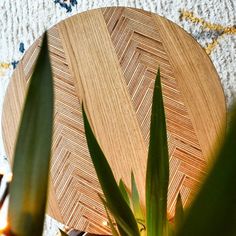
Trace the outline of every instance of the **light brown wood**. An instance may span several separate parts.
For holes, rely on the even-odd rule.
[[[198,43],[197,45],[194,39],[189,35],[187,35],[179,26],[172,24],[166,19],[152,15],[156,23],[158,31],[163,39],[167,38],[170,40],[163,40],[163,45],[168,55],[169,60],[174,70],[175,77],[183,96],[184,101],[189,109],[189,115],[196,132],[204,156],[210,160],[214,156],[215,150],[221,141],[223,135],[214,131],[220,130],[222,126],[222,122],[225,118],[225,112],[221,112],[225,110],[225,103],[220,102],[217,98],[222,93],[222,89],[219,85],[219,80],[213,80],[211,79],[215,74],[214,66],[209,60],[208,56]],[[217,135],[216,146],[212,144],[212,140],[215,140]],[[191,79],[182,79],[186,76],[191,76]],[[204,61],[208,61],[208,63],[203,63]],[[187,39],[182,41],[182,38]],[[215,120],[215,123],[210,121]],[[211,94],[209,91],[212,89]]]
[[[105,156],[109,156],[110,163],[118,181],[121,177],[128,184],[132,168],[137,179],[138,185],[144,203],[144,190],[142,182],[145,176],[147,149],[139,126],[127,88],[123,74],[103,16],[101,11],[96,11],[92,14],[88,13],[84,13],[82,17],[78,15],[61,24],[59,32],[63,39],[63,44],[67,57],[71,63],[71,67],[74,72],[74,76],[75,87],[80,97],[81,102],[83,101],[97,138],[103,148]]]
[[[215,142],[220,142],[220,135],[225,131],[226,113],[224,95],[217,74],[210,60],[201,47],[185,32],[177,26],[163,18],[144,11],[126,8],[105,8],[76,15],[60,23],[49,30],[49,46],[52,63],[55,89],[55,110],[54,131],[50,178],[48,213],[58,220],[72,227],[94,233],[109,233],[109,229],[101,223],[106,219],[105,212],[97,195],[101,190],[87,149],[81,112],[81,102],[83,101],[91,124],[98,140],[114,172],[117,179],[122,178],[129,187],[131,168],[135,175],[144,205],[145,175],[149,132],[151,104],[154,80],[158,65],[161,69],[162,83],[167,124],[170,161],[170,180],[168,202],[168,216],[173,217],[175,202],[179,191],[186,206],[198,189],[202,178],[206,173],[206,166],[212,158]],[[25,92],[39,50],[40,39],[29,50],[17,68],[10,83],[4,103],[2,124],[5,145],[8,156],[12,158],[14,144]]]

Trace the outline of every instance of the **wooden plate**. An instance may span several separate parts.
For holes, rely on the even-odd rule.
[[[168,205],[168,213],[171,218],[174,213],[174,206],[177,195],[180,190],[185,206],[197,190],[201,177],[205,175],[206,162],[213,157],[215,142],[219,142],[220,134],[224,131],[226,112],[224,96],[217,74],[210,60],[203,49],[197,44],[193,38],[173,23],[161,17],[144,11],[127,8],[105,8],[76,15],[58,24],[49,31],[49,42],[54,75],[55,91],[55,122],[52,152],[51,173],[48,210],[49,215],[69,226],[95,233],[108,233],[109,229],[103,223],[106,217],[103,207],[99,200],[98,195],[101,190],[87,149],[81,113],[81,101],[83,101],[95,134],[113,169],[117,179],[122,178],[129,187],[131,168],[136,178],[142,201],[144,204],[145,174],[149,133],[149,122],[154,79],[158,66],[160,66],[168,131],[170,162],[170,181]],[[12,159],[14,143],[22,105],[28,81],[32,73],[32,69],[39,51],[41,41],[39,38],[30,48],[18,66],[8,88],[4,104],[2,121],[5,146],[8,156]]]

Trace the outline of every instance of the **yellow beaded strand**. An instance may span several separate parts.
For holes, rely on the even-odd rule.
[[[194,13],[189,11],[183,11],[185,10],[181,11],[181,16],[180,14],[181,19],[184,19],[189,21],[193,23],[196,23],[201,24],[204,29],[212,30],[217,31],[219,32],[219,36],[206,46],[205,49],[207,53],[209,55],[218,44],[219,43],[219,39],[222,38],[223,35],[231,35],[236,34],[236,26],[228,26],[226,27],[222,25],[208,22],[201,18],[194,16]]]

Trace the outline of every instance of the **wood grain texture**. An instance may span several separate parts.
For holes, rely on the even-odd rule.
[[[145,176],[150,121],[151,103],[155,76],[158,66],[161,68],[162,83],[165,109],[167,120],[168,140],[170,159],[170,180],[168,202],[168,209],[169,217],[173,216],[175,203],[178,192],[181,192],[183,200],[186,206],[194,195],[199,187],[201,180],[206,174],[206,166],[212,158],[215,142],[220,142],[220,135],[225,131],[226,113],[224,96],[215,69],[203,50],[190,36],[177,26],[163,18],[144,11],[126,8],[105,8],[76,15],[60,23],[49,30],[49,45],[52,64],[55,89],[55,112],[48,209],[48,213],[55,218],[71,227],[90,232],[104,234],[109,233],[109,229],[101,223],[106,219],[105,212],[100,202],[97,194],[102,192],[89,156],[86,143],[81,111],[81,102],[83,101],[91,124],[98,140],[114,171],[117,179],[122,178],[130,187],[130,170],[134,171],[143,204],[144,202]],[[40,46],[39,39],[28,51],[17,68],[9,85],[4,103],[2,124],[5,145],[8,156],[12,158],[14,144],[25,92]]]
[[[190,35],[186,35],[186,40],[181,40],[186,33],[178,26],[169,22],[165,19],[152,15],[155,21],[159,32],[162,38],[167,38],[171,40],[163,40],[163,44],[168,55],[169,60],[174,70],[175,77],[178,82],[179,87],[183,95],[183,98],[189,109],[189,116],[190,116],[198,138],[204,156],[209,159],[213,158],[215,151],[215,146],[211,143],[217,137],[216,146],[221,142],[222,134],[213,131],[221,130],[222,125],[222,121],[225,117],[225,114],[221,111],[225,110],[225,105],[216,98],[222,93],[222,89],[219,85],[219,80],[211,80],[215,73],[213,64],[209,60],[208,55],[202,50],[200,45],[195,43],[195,40]],[[191,80],[187,80],[181,79],[187,75],[191,75]],[[212,96],[209,91],[212,89],[215,96]],[[201,63],[204,61],[208,61],[208,63]],[[215,122],[211,122],[211,120],[215,120]],[[200,53],[193,53],[197,51]],[[175,69],[177,66],[178,70]]]

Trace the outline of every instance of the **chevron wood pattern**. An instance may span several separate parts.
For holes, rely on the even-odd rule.
[[[160,17],[141,10],[126,8],[106,8],[77,15],[61,23],[49,30],[49,42],[53,71],[55,90],[55,108],[54,131],[50,178],[48,213],[53,217],[71,227],[88,232],[100,234],[109,234],[109,228],[102,223],[106,220],[105,212],[99,200],[98,193],[102,194],[88,151],[85,138],[81,110],[81,100],[85,103],[89,118],[98,139],[110,163],[115,171],[116,179],[122,177],[129,187],[130,171],[131,167],[136,175],[139,189],[144,201],[144,194],[146,153],[148,145],[152,95],[155,75],[159,65],[161,69],[162,83],[167,124],[170,161],[170,178],[168,202],[168,212],[170,219],[174,214],[174,208],[177,195],[180,191],[185,205],[189,204],[199,187],[202,179],[206,175],[208,156],[213,153],[215,143],[224,130],[226,109],[222,90],[216,73],[209,59],[195,41],[184,32],[173,24]],[[17,68],[11,81],[7,92],[4,104],[2,125],[5,145],[8,156],[12,158],[15,139],[25,92],[39,51],[41,40],[39,39],[28,51]],[[188,50],[190,44],[193,51]],[[180,38],[182,42],[179,47]],[[176,34],[182,37],[177,38]]]
[[[127,85],[142,132],[144,138],[148,146],[149,136],[149,130],[151,110],[151,102],[156,71],[159,64],[161,71],[165,110],[167,118],[167,125],[170,145],[169,149],[170,155],[170,176],[169,197],[168,206],[170,215],[173,215],[177,193],[180,191],[185,202],[190,198],[191,194],[195,193],[201,179],[205,174],[206,161],[201,150],[198,139],[191,120],[185,105],[183,97],[174,74],[174,69],[171,64],[164,46],[162,38],[157,30],[157,26],[153,22],[153,18],[151,13],[140,11],[133,9],[119,9],[109,8],[103,10],[104,17],[122,69],[126,80]]]

